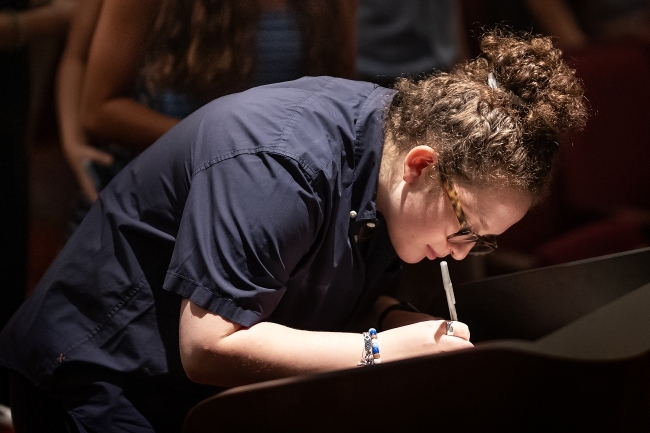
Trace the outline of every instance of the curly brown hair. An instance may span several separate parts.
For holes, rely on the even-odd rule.
[[[164,0],[146,53],[143,73],[146,84],[151,88],[170,89],[191,95],[204,103],[215,98],[249,88],[255,63],[255,36],[262,9],[258,1],[244,0]],[[287,0],[288,8],[294,12],[303,37],[303,56],[302,75],[330,75],[348,78],[352,76],[354,66],[351,60],[343,57],[343,45],[352,39],[349,7],[345,6],[345,0]]]
[[[587,118],[583,86],[572,70],[562,59],[562,52],[554,47],[551,38],[528,34],[514,34],[499,30],[493,30],[483,35],[481,42],[482,56],[457,66],[451,73],[439,73],[419,81],[400,79],[394,87],[398,92],[389,108],[385,133],[397,147],[397,152],[406,152],[416,144],[427,144],[437,151],[441,173],[479,187],[488,185],[496,180],[528,193],[536,203],[547,194],[561,133],[583,128]],[[488,85],[489,73],[493,78],[492,86]]]

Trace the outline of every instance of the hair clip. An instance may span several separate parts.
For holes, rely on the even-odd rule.
[[[487,82],[489,87],[493,89],[498,89],[502,88],[494,76],[492,72],[489,72]],[[514,105],[519,106],[523,106],[524,104],[523,100],[513,92],[510,92],[511,98],[511,103]]]
[[[493,89],[497,89],[499,88],[499,84],[495,78],[492,72],[491,71],[488,75],[488,80],[487,80],[489,87],[491,87]]]

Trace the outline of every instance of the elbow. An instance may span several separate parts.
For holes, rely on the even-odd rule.
[[[183,369],[188,379],[196,383],[215,386],[226,387],[233,386],[230,375],[233,372],[232,367],[233,357],[225,353],[220,352],[221,347],[213,344],[204,344],[198,341],[194,341],[193,344],[181,344],[180,356]]]
[[[85,107],[83,107],[82,112],[82,120],[84,129],[91,135],[101,135],[101,122],[99,113],[97,109],[93,109]]]
[[[80,119],[83,126],[87,133],[97,136],[102,137],[105,129],[104,125],[107,119],[107,104],[109,100],[100,98],[92,94],[88,94],[84,91],[81,96],[80,107]]]
[[[210,350],[200,345],[189,344],[181,345],[180,356],[183,369],[186,375],[191,381],[202,384],[210,384],[210,379],[207,374],[210,367],[208,367],[211,363],[209,358],[213,358],[212,364],[214,361],[214,357],[210,355]]]
[[[205,310],[188,300],[184,300],[181,309],[181,315],[179,327],[179,350],[181,362],[186,376],[193,382],[218,386],[229,386],[231,372],[233,368],[237,369],[238,363],[237,350],[233,350],[233,345],[229,343],[229,337],[241,327]]]

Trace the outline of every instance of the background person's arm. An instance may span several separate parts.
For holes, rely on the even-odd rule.
[[[67,39],[66,46],[59,64],[56,87],[57,94],[56,99],[61,136],[62,149],[84,195],[93,202],[97,197],[97,191],[86,165],[91,161],[104,165],[112,164],[112,156],[90,145],[83,127],[80,115],[81,91],[85,74],[87,60],[92,38],[103,0],[84,0],[77,9],[73,18]]]
[[[168,117],[149,108],[133,99],[132,95],[141,68],[147,41],[153,27],[160,5],[160,0],[105,0],[90,51],[86,78],[82,95],[82,111],[86,129],[95,136],[114,141],[140,150],[146,148],[177,123],[179,119]]]
[[[36,7],[22,11],[0,11],[0,51],[20,48],[27,43],[45,37],[56,34],[63,34],[67,29],[77,4],[77,0],[55,0],[45,5]]]
[[[262,322],[246,328],[229,321],[202,308],[186,299],[182,302],[180,318],[180,352],[184,370],[191,380],[200,383],[229,387],[296,375],[322,372],[355,367],[361,358],[363,347],[362,333],[316,332],[299,330],[269,322]],[[446,322],[429,320],[379,333],[381,360],[385,362],[404,358],[472,347],[468,341],[469,331],[465,325],[458,324],[453,337],[446,335]]]
[[[573,48],[578,48],[584,46],[588,43],[588,38],[577,22],[573,13],[564,0],[526,0],[526,4],[543,33],[549,35],[558,37],[558,44],[562,49]]]
[[[356,72],[356,54],[357,50],[356,43],[356,17],[358,0],[339,0],[340,6],[342,13],[342,20],[341,27],[344,34],[340,57],[341,69],[341,77],[354,79]]]

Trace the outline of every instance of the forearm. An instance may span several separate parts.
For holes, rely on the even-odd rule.
[[[57,79],[57,95],[56,99],[58,119],[61,133],[62,143],[65,149],[66,143],[82,141],[86,142],[86,137],[80,117],[81,82],[84,75],[84,65],[80,62],[73,59],[69,59],[64,56],[59,67]]]
[[[85,109],[84,120],[85,127],[91,134],[104,139],[113,140],[136,149],[141,150],[150,145],[180,121],[179,120],[159,113],[141,104],[132,98],[124,97],[115,97],[95,106],[91,105]]]
[[[151,144],[179,121],[159,113],[138,102],[132,98],[134,88],[139,79],[146,46],[161,4],[160,0],[104,0],[94,34],[89,54],[82,94],[81,111],[85,128],[92,135],[141,150]]]
[[[81,117],[81,96],[91,42],[101,8],[102,0],[84,0],[77,8],[72,20],[68,34],[66,44],[58,69],[56,85],[56,98],[58,117],[64,148],[67,143],[86,142],[86,135]]]
[[[361,358],[364,346],[362,333],[302,331],[270,322],[262,322],[246,328],[212,313],[185,299],[181,307],[179,330],[180,357],[187,376],[195,382],[225,387],[230,387],[296,375],[324,372],[355,367]],[[472,347],[469,341],[469,331],[465,325],[458,323],[453,337],[446,335],[446,322],[439,320],[425,320],[379,333],[381,360],[385,362],[416,356]],[[383,298],[387,303],[391,298]]]
[[[69,5],[65,6],[55,3],[25,11],[21,16],[25,31],[27,41],[34,40],[46,36],[54,34],[63,34],[66,30],[72,17],[74,10],[72,1]]]
[[[184,300],[181,307],[179,330],[179,339],[181,360],[186,373],[191,380],[201,383],[229,387],[284,377],[354,367],[359,360],[363,346],[362,334],[302,331],[270,322],[261,322],[249,328],[244,328],[204,309],[188,300]]]
[[[66,31],[74,10],[74,2],[69,1],[67,2],[59,2],[46,5],[23,11],[16,11],[12,12],[6,11],[0,12],[2,21],[10,24],[8,26],[2,25],[10,30],[6,32],[1,32],[3,41],[0,44],[4,48],[19,48],[28,42],[52,35],[62,34]]]
[[[219,341],[214,341],[186,354],[182,358],[186,360],[191,359],[191,366],[184,362],[184,367],[191,380],[201,383],[229,387],[279,378],[355,367],[360,358],[363,347],[363,334],[303,331],[268,322],[263,322],[246,329],[242,329]]]
[[[340,51],[340,76],[344,78],[354,78],[356,71],[356,55],[357,51],[356,42],[356,13],[358,6],[358,0],[340,0],[340,7],[342,11],[341,22],[341,30],[343,34],[343,45]]]
[[[563,0],[526,0],[526,4],[544,33],[555,36],[559,38],[558,42],[562,48],[568,48],[581,47],[587,43],[587,37],[578,24],[572,12]]]

